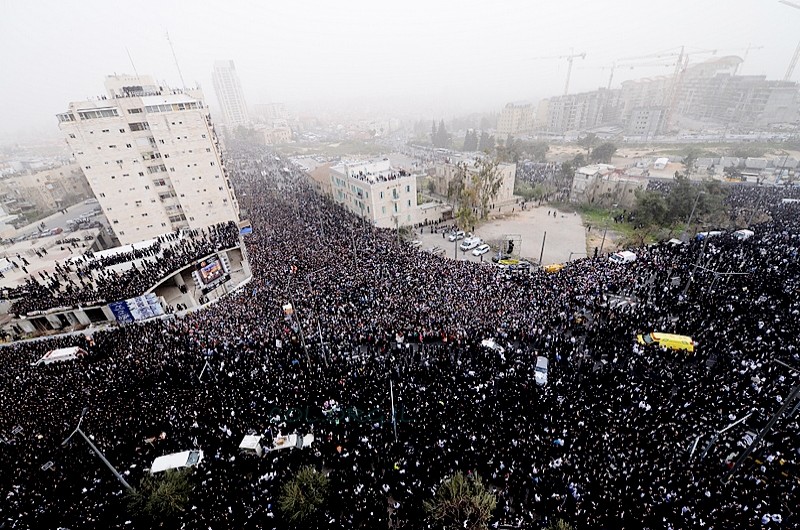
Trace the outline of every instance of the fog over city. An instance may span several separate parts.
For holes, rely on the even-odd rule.
[[[533,101],[563,92],[567,60],[535,58],[585,53],[585,58],[574,60],[571,91],[585,91],[607,85],[608,67],[616,60],[687,46],[687,50],[718,50],[717,55],[748,55],[740,72],[782,78],[797,43],[800,12],[775,1],[755,0],[710,1],[658,0],[645,2],[565,0],[521,1],[433,1],[375,2],[370,0],[331,2],[232,1],[195,5],[147,0],[121,3],[94,0],[23,2],[5,0],[0,6],[0,42],[5,50],[0,59],[4,82],[0,88],[0,138],[12,142],[15,134],[56,134],[54,115],[63,110],[65,102],[98,95],[97,82],[109,73],[133,73],[129,52],[138,73],[153,73],[158,81],[178,88],[181,83],[166,37],[168,31],[186,84],[199,83],[211,97],[210,70],[215,59],[234,59],[249,103],[281,101],[297,111],[365,113],[392,111],[410,117],[443,117],[498,108],[509,101]],[[672,73],[665,58],[662,66],[617,71],[614,81]],[[690,57],[692,63],[712,57],[707,54]]]
[[[146,0],[0,0],[0,501],[0,530],[781,530],[800,527],[800,0],[410,0],[181,2]]]

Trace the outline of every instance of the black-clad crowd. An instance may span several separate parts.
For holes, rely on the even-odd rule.
[[[41,271],[37,275],[30,274],[22,285],[7,290],[3,293],[6,298],[14,300],[10,311],[18,316],[54,308],[83,306],[107,303],[141,295],[158,284],[164,278],[187,265],[212,253],[238,245],[239,230],[237,224],[231,221],[202,229],[188,230],[160,236],[151,244],[143,248],[132,247],[128,250],[108,255],[96,256],[91,252],[55,265],[54,271]],[[130,264],[122,268],[113,269],[109,267],[121,264]]]
[[[784,403],[799,376],[777,361],[800,367],[798,278],[799,212],[796,206],[764,201],[772,220],[752,228],[756,235],[742,242],[726,235],[678,246],[662,244],[636,249],[636,262],[618,265],[602,257],[571,262],[559,272],[509,278],[484,265],[436,257],[398,242],[393,231],[376,229],[313,193],[295,167],[287,174],[271,152],[235,145],[228,165],[236,185],[255,191],[248,213],[254,232],[245,240],[254,278],[235,293],[203,311],[82,335],[13,345],[2,350],[0,425],[0,528],[143,528],[141,521],[126,511],[122,486],[80,439],[62,446],[86,406],[82,428],[131,483],[136,485],[158,455],[199,447],[206,457],[191,476],[195,487],[178,527],[189,529],[264,529],[288,527],[276,504],[282,485],[305,463],[329,473],[335,501],[328,507],[325,528],[431,528],[421,502],[431,499],[440,481],[458,471],[481,476],[498,497],[490,524],[535,529],[558,517],[582,529],[798,528],[798,417],[785,414],[741,467],[731,469],[746,433],[759,430]],[[238,443],[249,432],[271,437],[296,431],[316,435],[312,448],[269,452],[262,458],[239,454]],[[652,331],[687,334],[698,343],[694,355],[638,345],[634,334]],[[77,345],[90,355],[72,362],[33,366],[32,362],[51,348]],[[543,387],[533,382],[536,355],[549,357],[549,382]],[[749,414],[748,418],[714,439],[711,435]],[[391,419],[390,380],[393,389],[397,439]],[[752,207],[759,197],[742,198],[742,207]],[[491,338],[504,350],[480,345]],[[282,308],[289,302],[295,312],[288,318]]]

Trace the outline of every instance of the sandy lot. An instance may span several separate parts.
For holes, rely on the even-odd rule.
[[[543,259],[543,264],[566,262],[572,252],[572,259],[585,256],[586,248],[586,230],[578,213],[566,213],[558,212],[556,217],[553,216],[554,209],[544,206],[521,211],[516,207],[514,213],[499,219],[494,219],[476,228],[476,235],[492,246],[492,251],[482,256],[483,261],[490,261],[492,252],[496,253],[500,242],[505,234],[515,234],[521,236],[522,240],[520,254],[523,258],[538,262],[545,231],[546,235]],[[425,234],[414,236],[422,241],[422,249],[438,246],[446,250],[446,256],[452,259],[454,255],[461,260],[465,259],[480,262],[482,258],[473,256],[471,251],[465,252],[456,249],[460,241],[456,243],[450,242],[440,234],[430,234],[426,229]]]

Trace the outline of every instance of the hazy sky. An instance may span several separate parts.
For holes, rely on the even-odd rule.
[[[536,58],[585,51],[586,59],[575,59],[570,92],[606,86],[609,72],[601,68],[620,58],[644,55],[685,45],[692,50],[719,49],[718,55],[743,55],[749,43],[762,49],[751,49],[740,73],[782,78],[800,36],[800,10],[779,4],[776,0],[490,0],[404,0],[272,1],[180,2],[140,0],[0,0],[0,141],[14,140],[15,135],[58,134],[55,114],[66,109],[68,102],[102,94],[105,74],[133,72],[126,47],[140,74],[148,73],[173,86],[181,85],[165,34],[169,30],[186,84],[200,83],[212,108],[217,105],[209,76],[215,59],[234,59],[248,103],[284,102],[294,108],[388,110],[422,116],[446,117],[473,111],[498,110],[508,101],[531,100],[562,93],[567,69],[566,60]],[[614,84],[621,80],[670,73],[671,66],[618,70]],[[692,62],[713,56],[693,55]],[[652,61],[669,63],[669,58]]]

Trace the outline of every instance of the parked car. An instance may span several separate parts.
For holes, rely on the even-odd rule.
[[[490,246],[487,244],[482,244],[472,250],[472,254],[477,257],[482,255],[486,253],[490,250]]]
[[[415,248],[420,248],[422,245],[422,241],[418,240],[412,240],[410,243],[411,246]]]
[[[465,237],[465,233],[464,232],[459,230],[460,231],[453,232],[448,236],[448,240],[452,242],[463,239]]]
[[[83,202],[87,205],[94,204],[98,204],[99,201],[95,198],[90,198]]]

